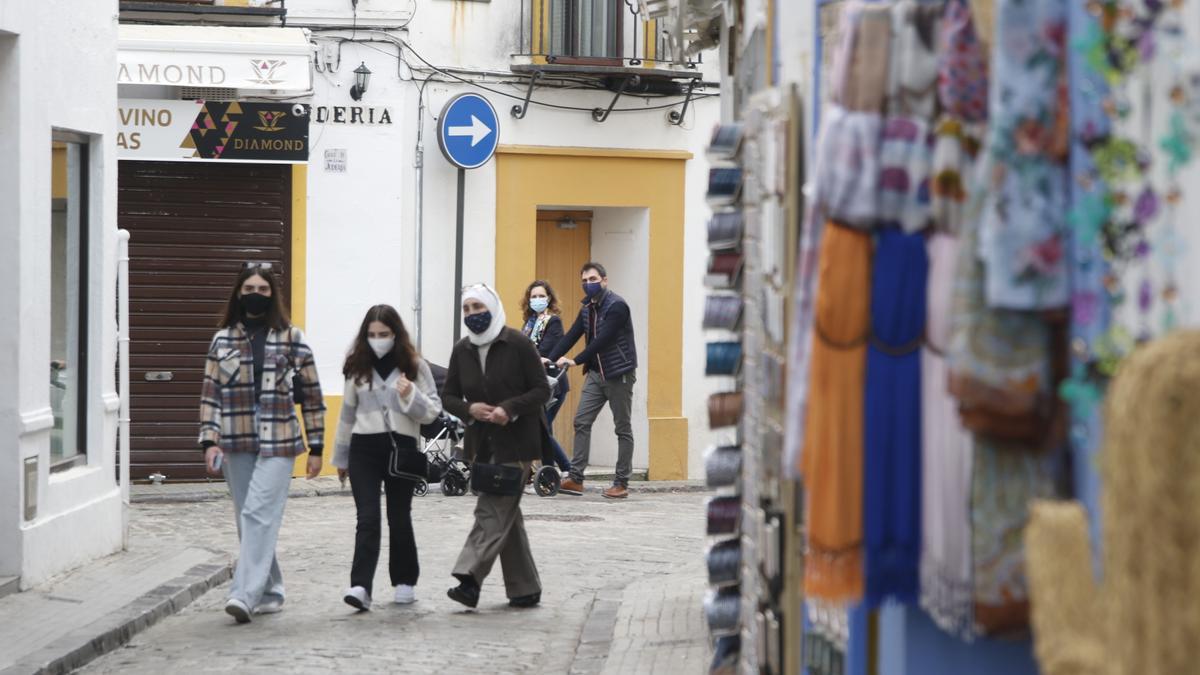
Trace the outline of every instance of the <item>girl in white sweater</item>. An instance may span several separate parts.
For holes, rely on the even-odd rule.
[[[349,478],[357,510],[356,541],[349,588],[343,596],[346,603],[360,610],[370,609],[373,581],[380,552],[381,521],[380,484],[385,488],[390,539],[389,572],[396,604],[414,603],[419,567],[411,517],[414,482],[388,475],[388,460],[396,447],[401,452],[417,450],[420,426],[434,421],[441,413],[441,403],[429,366],[416,352],[396,310],[389,305],[377,305],[368,310],[344,364],[345,386],[332,464],[338,468],[339,479]]]

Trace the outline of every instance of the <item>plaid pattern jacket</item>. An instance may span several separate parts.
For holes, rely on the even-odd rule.
[[[293,377],[298,374],[302,385],[302,411],[309,445],[317,455],[323,447],[323,428],[325,407],[313,355],[300,329],[292,327],[286,332],[271,330],[266,337],[261,393],[256,405],[253,355],[250,341],[239,324],[216,332],[207,356],[200,406],[200,443],[213,442],[227,452],[255,452],[265,457],[294,457],[304,453],[304,442],[293,401]]]

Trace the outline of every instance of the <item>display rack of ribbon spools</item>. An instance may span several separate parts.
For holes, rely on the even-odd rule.
[[[716,492],[707,502],[707,532],[710,541],[706,556],[711,588],[705,600],[705,613],[714,642],[714,654],[710,673],[736,673],[741,650],[741,573],[743,561],[741,537],[742,505],[741,493],[743,460],[739,439],[745,397],[741,387],[743,300],[741,292],[744,266],[742,242],[745,220],[740,206],[743,172],[738,163],[742,141],[742,126],[734,124],[716,127],[708,153],[711,164],[707,197],[713,213],[708,225],[709,264],[705,281],[709,291],[705,307],[703,326],[708,340],[706,351],[706,376],[717,378],[721,384],[708,400],[709,425],[722,440],[708,450],[705,459],[707,485]]]

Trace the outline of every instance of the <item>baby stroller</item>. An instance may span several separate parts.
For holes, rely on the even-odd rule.
[[[469,488],[470,467],[462,458],[461,443],[465,433],[465,427],[460,419],[444,411],[436,420],[421,427],[421,433],[426,442],[425,450],[428,460],[428,483],[441,483],[442,493],[447,496],[458,496],[465,495]],[[443,390],[447,371],[446,368],[430,363],[430,370],[439,393]]]
[[[562,474],[553,459],[548,442],[543,442],[544,450],[541,465],[533,479],[535,492],[540,496],[545,497],[555,496],[558,492],[561,484]],[[557,392],[560,379],[566,376],[567,370],[558,368],[555,364],[546,364],[547,379],[552,391],[551,397],[544,406],[548,412],[558,401],[553,392]]]

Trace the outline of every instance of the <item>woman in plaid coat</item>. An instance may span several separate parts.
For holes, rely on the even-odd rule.
[[[280,296],[280,288],[269,264],[246,263],[231,292],[223,318],[208,351],[200,407],[200,444],[204,449],[209,472],[215,475],[223,472],[233,497],[240,539],[240,551],[225,611],[241,623],[249,623],[253,614],[275,613],[283,609],[284,589],[275,549],[295,459],[306,451],[294,405],[301,404],[309,449],[307,474],[310,479],[319,475],[322,465],[324,404],[314,359],[301,330],[292,326]]]

